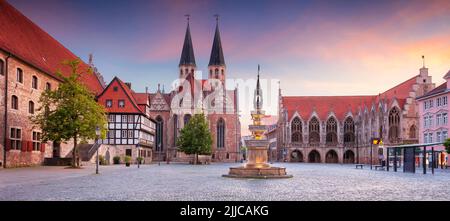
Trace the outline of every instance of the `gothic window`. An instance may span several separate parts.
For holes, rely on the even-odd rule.
[[[390,142],[398,142],[399,137],[400,115],[398,109],[394,107],[394,108],[391,109],[389,113],[389,138]]]
[[[219,76],[219,71],[217,67],[215,70],[215,78],[218,78]]]
[[[337,123],[334,117],[330,117],[327,122],[326,129],[326,142],[329,144],[333,144],[337,143]]]
[[[414,125],[412,125],[409,130],[409,138],[412,139],[416,139],[416,126]]]
[[[226,145],[224,145],[225,141],[225,123],[223,119],[221,118],[220,118],[217,123],[217,148],[222,148]]]
[[[310,120],[309,125],[309,143],[319,143],[320,141],[320,124],[317,118],[315,117],[314,117]]]
[[[353,119],[350,117],[349,117],[345,120],[344,125],[344,143],[354,143],[355,141],[355,128]]]
[[[291,125],[291,141],[294,143],[298,143],[302,142],[302,124],[299,118],[297,117],[295,117],[292,122]]]
[[[173,126],[174,130],[173,132],[174,136],[174,145],[176,145],[177,136],[178,128],[178,117],[176,114],[173,116],[173,120],[174,126],[173,124],[174,128]]]
[[[18,97],[14,95],[12,95],[11,100],[11,108],[17,110],[18,110]]]
[[[46,84],[46,90],[50,91],[51,89],[51,85],[48,81]]]
[[[156,150],[159,151],[163,151],[163,129],[164,123],[162,117],[158,115],[156,118]]]

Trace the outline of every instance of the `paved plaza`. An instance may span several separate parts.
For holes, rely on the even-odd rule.
[[[238,201],[247,200],[306,200],[450,200],[450,170],[437,170],[434,175],[418,173],[414,174],[398,172],[372,171],[366,167],[362,170],[354,168],[354,165],[329,164],[277,163],[276,166],[286,166],[289,174],[293,174],[295,178],[271,180],[225,178],[220,175],[228,173],[228,168],[237,164],[188,165],[184,164],[161,164],[143,165],[138,169],[135,164],[128,168],[123,165],[105,166],[100,167],[101,175],[95,175],[95,167],[90,166],[83,169],[67,169],[60,167],[45,167],[23,168],[0,170],[0,200],[154,200],[234,200]]]

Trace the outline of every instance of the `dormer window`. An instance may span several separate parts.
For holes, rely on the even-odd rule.
[[[106,107],[110,108],[111,106],[112,108],[112,100],[106,100]]]
[[[116,92],[118,91],[118,87],[116,85],[114,88],[113,86],[113,91]]]
[[[118,107],[121,108],[125,107],[125,100],[119,100],[118,103]]]

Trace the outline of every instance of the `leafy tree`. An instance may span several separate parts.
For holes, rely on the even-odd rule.
[[[106,133],[106,115],[103,107],[96,102],[94,94],[90,92],[86,86],[80,83],[79,78],[82,74],[78,70],[80,60],[73,60],[71,61],[64,61],[63,64],[69,67],[71,71],[70,77],[64,77],[59,70],[56,74],[63,80],[56,90],[48,90],[42,93],[39,102],[41,105],[36,116],[31,117],[31,121],[42,129],[42,138],[44,142],[50,140],[60,142],[66,142],[73,139],[74,145],[72,155],[72,167],[80,167],[79,155],[77,146],[80,141],[96,138],[95,128],[100,127],[103,138]],[[92,74],[89,70],[86,74]]]
[[[450,155],[450,138],[449,138],[445,140],[444,145],[446,148],[447,153],[449,153]]]
[[[187,125],[184,126],[180,132],[180,135],[177,141],[177,145],[179,146],[179,150],[187,154],[195,154],[195,159],[194,164],[198,163],[198,154],[211,155],[212,136],[209,130],[209,127],[204,114],[195,114],[189,121]]]

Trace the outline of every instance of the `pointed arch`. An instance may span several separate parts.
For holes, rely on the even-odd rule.
[[[155,141],[156,147],[156,151],[163,151],[164,146],[163,145],[163,137],[164,123],[163,118],[159,115],[155,118],[156,122],[156,143]]]
[[[355,126],[354,121],[352,117],[347,117],[345,121],[344,122],[344,144],[353,144],[355,141]]]
[[[303,141],[302,136],[302,123],[299,117],[295,117],[292,121],[291,124],[291,142],[294,143],[300,143]]]
[[[225,147],[225,122],[223,118],[219,118],[218,122],[217,123],[217,134],[216,132],[217,138],[217,148],[220,149]]]
[[[338,125],[336,120],[334,117],[330,117],[327,121],[326,128],[326,143],[329,144],[333,145],[337,143],[337,127]]]
[[[417,129],[415,125],[413,123],[409,129],[409,138],[412,139],[416,139],[417,137]]]
[[[184,125],[184,126],[189,123],[189,122],[191,118],[191,114],[185,114],[183,119]]]
[[[309,143],[312,144],[316,144],[320,142],[320,123],[316,116],[314,116],[310,119],[308,127],[309,129]]]
[[[389,137],[388,135],[389,140],[391,143],[395,143],[399,142],[400,134],[400,112],[398,108],[396,106],[389,111],[388,119],[389,127]]]

